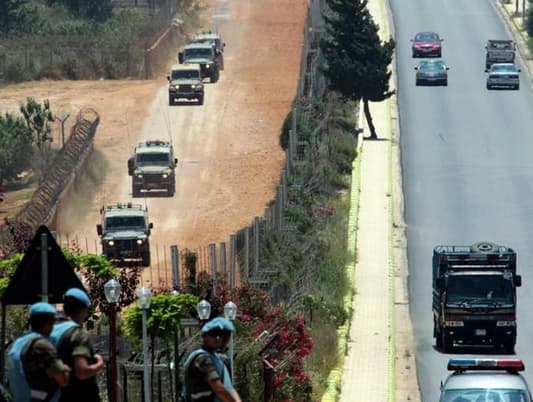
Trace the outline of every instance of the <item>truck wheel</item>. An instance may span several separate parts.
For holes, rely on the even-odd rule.
[[[140,197],[142,196],[141,191],[141,187],[133,185],[132,186],[132,197]]]
[[[170,96],[169,99],[169,106],[173,106],[175,103],[174,98]]]
[[[175,193],[175,185],[174,183],[172,184],[168,187],[168,195],[169,197],[173,197]]]
[[[436,349],[437,347],[440,351],[443,348],[442,337],[440,333],[436,328],[436,326],[434,323],[434,335],[436,342]]]
[[[210,82],[212,83],[216,83],[219,79],[219,70],[217,69],[210,77]]]
[[[148,253],[143,253],[142,256],[142,266],[146,267],[150,266],[151,261],[150,254]]]
[[[220,70],[222,70],[223,72],[224,68],[224,58],[222,55],[220,58]]]
[[[500,348],[503,354],[515,354],[515,340],[510,340],[512,341],[506,340],[501,343]]]
[[[446,336],[444,332],[442,332],[441,335],[442,352],[445,353],[449,353],[452,351],[453,347],[453,340]]]
[[[198,96],[198,105],[203,105],[204,101],[204,96],[200,96],[199,98]]]

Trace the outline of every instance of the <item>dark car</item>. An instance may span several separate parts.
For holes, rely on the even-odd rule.
[[[521,359],[490,359],[468,358],[449,359],[448,370],[452,372],[441,386],[441,394],[439,402],[532,402],[531,393],[524,377],[518,373],[526,368]]]
[[[486,84],[486,89],[501,88],[509,88],[513,89],[518,90],[520,86],[519,72],[521,72],[521,70],[511,63],[496,63],[492,64],[490,68],[485,70],[488,74]]]
[[[414,37],[414,39],[411,39],[412,45],[412,57],[442,57],[442,43],[443,39],[437,33],[433,32],[418,32]]]
[[[428,85],[434,84],[448,86],[448,73],[449,67],[445,64],[443,60],[437,59],[439,60],[433,59],[435,60],[423,60],[415,67],[416,73],[416,86],[425,84]]]

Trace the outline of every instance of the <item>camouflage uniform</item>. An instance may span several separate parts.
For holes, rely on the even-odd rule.
[[[74,361],[75,357],[86,357],[90,363],[94,363],[94,353],[92,345],[90,341],[88,332],[80,327],[73,327],[72,329],[65,332],[58,345],[58,352],[64,362],[71,367],[72,371],[69,384],[61,390],[60,402],[100,402],[99,390],[96,376],[83,380],[77,379]]]
[[[188,382],[188,388],[190,391],[191,399],[195,402],[210,402],[214,400],[215,395],[208,383],[208,381],[220,379],[218,372],[212,358],[206,353],[200,353],[193,361],[189,367],[189,372],[187,376]],[[193,397],[198,395],[198,398]]]
[[[29,341],[22,350],[21,356],[21,360],[23,364],[26,375],[26,379],[32,391],[32,401],[37,401],[50,400],[52,396],[59,388],[57,383],[53,378],[56,374],[65,372],[65,367],[63,363],[59,358],[56,350],[52,343],[45,338],[40,337]],[[39,396],[39,391],[48,394],[45,398]]]

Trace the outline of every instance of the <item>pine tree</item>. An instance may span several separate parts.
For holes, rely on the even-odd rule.
[[[377,102],[387,99],[395,93],[388,88],[391,72],[389,68],[396,42],[391,38],[385,42],[381,41],[378,34],[379,27],[374,21],[367,8],[367,0],[326,0],[329,9],[324,17],[326,24],[326,35],[319,45],[326,59],[326,65],[323,69],[323,73],[329,81],[330,88],[340,93],[344,98],[357,101],[363,101],[365,115],[370,131],[370,138],[378,138],[373,124],[368,102]]]

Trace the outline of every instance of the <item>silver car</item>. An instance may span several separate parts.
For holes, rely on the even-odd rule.
[[[445,64],[443,60],[439,59],[426,59],[419,62],[419,64],[415,67],[416,73],[416,85],[429,84],[441,85],[448,86],[448,73],[449,67]]]
[[[452,372],[441,386],[440,402],[532,402],[531,393],[524,377],[518,373],[526,368],[521,359],[487,359],[465,358],[449,359],[448,370]]]
[[[512,63],[496,63],[492,64],[490,68],[484,71],[488,73],[486,85],[487,89],[500,88],[510,88],[518,90],[520,85],[519,72],[522,71]]]

